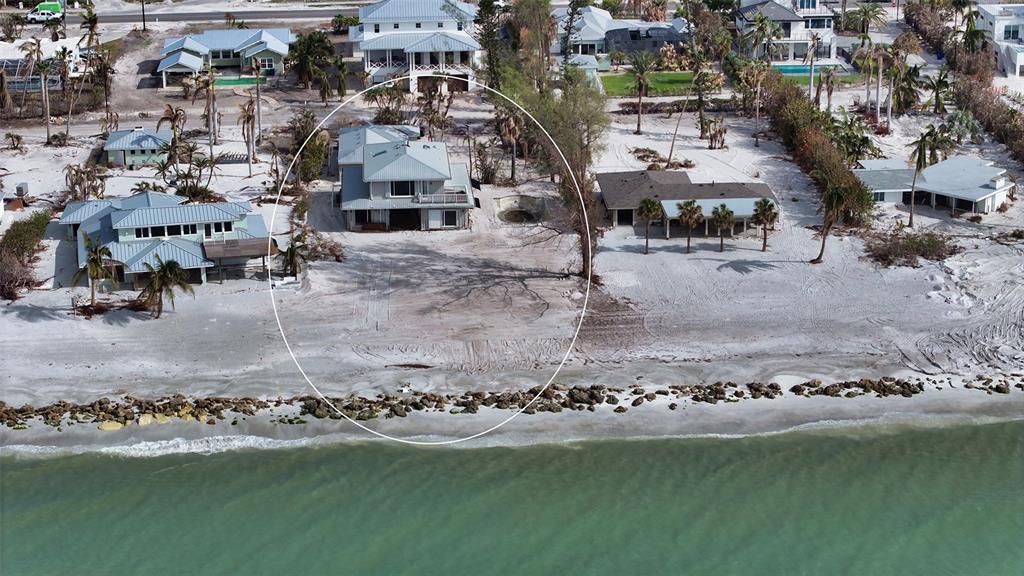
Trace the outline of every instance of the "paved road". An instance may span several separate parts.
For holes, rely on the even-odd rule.
[[[146,18],[148,22],[223,22],[226,13],[230,12],[234,14],[241,20],[320,19],[329,20],[336,14],[350,15],[357,15],[357,7],[334,7],[332,8],[303,8],[284,10],[252,10],[244,9],[238,10],[187,12],[147,11]],[[142,18],[141,11],[133,12],[101,12],[97,13],[101,23],[141,23]],[[67,20],[69,25],[78,25],[81,21],[81,16],[76,13],[68,13]]]

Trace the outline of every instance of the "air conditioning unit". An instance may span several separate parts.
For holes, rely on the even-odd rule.
[[[28,195],[29,188],[28,187],[28,183],[22,182],[16,185],[15,193],[17,197],[22,198]]]

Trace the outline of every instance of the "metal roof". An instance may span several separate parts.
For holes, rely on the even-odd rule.
[[[904,160],[893,158],[886,158],[882,159],[863,159],[858,161],[861,169],[876,170],[891,170],[908,169],[908,163]]]
[[[427,204],[414,201],[413,197],[389,198],[371,198],[369,186],[364,180],[362,167],[358,165],[345,166],[342,172],[342,199],[341,210],[396,209],[408,209],[437,208],[439,205]],[[467,194],[467,201],[463,203],[446,202],[442,205],[447,208],[475,208],[475,201],[470,184],[468,169],[465,164],[452,164],[452,178],[445,181],[444,188]]]
[[[432,21],[471,20],[475,19],[477,9],[475,5],[455,0],[383,0],[372,5],[360,7],[358,14],[360,23],[400,22],[405,21],[427,20]]]
[[[636,209],[644,198],[652,198],[659,201],[669,201],[673,203],[689,199],[710,201],[714,206],[731,199],[746,199],[755,201],[763,197],[773,198],[771,190],[766,184],[753,182],[721,182],[695,183],[691,181],[688,174],[684,171],[646,170],[596,174],[603,201],[608,209]]]
[[[616,19],[606,10],[593,6],[581,8],[579,20],[575,24],[572,39],[576,42],[598,42],[605,39],[607,32],[614,30],[631,30],[640,31],[660,29],[670,30],[675,28],[677,24],[663,21],[649,22],[636,19]],[[565,27],[565,20],[567,16],[567,11],[565,7],[552,10],[551,15],[557,22],[558,35],[562,35]],[[685,27],[685,19],[681,24]]]
[[[211,50],[229,50],[238,52],[257,43],[273,39],[287,47],[295,38],[289,28],[269,28],[267,29],[231,29],[209,30],[199,34],[176,38],[166,40],[160,55],[166,55],[176,50],[184,50],[200,54],[206,54]]]
[[[111,211],[133,209],[147,207],[156,207],[175,206],[187,201],[185,197],[155,192],[142,192],[126,198],[110,198],[85,202],[75,202],[68,204],[58,224],[75,224],[80,223],[109,207]]]
[[[180,51],[164,58],[160,61],[157,67],[157,72],[162,72],[177,66],[183,67],[195,72],[200,71],[203,67],[204,62],[202,58],[188,52]]]
[[[111,226],[115,229],[155,226],[208,223],[238,220],[240,216],[251,212],[251,207],[248,202],[229,203],[191,204],[167,207],[149,208],[142,208],[131,210],[123,210],[111,214]]]
[[[360,43],[360,50],[389,50],[400,49],[408,53],[417,52],[442,51],[473,51],[482,49],[480,44],[467,33],[459,31],[436,31],[434,32],[404,32],[384,34]]]
[[[136,129],[114,131],[110,134],[104,147],[105,150],[125,150],[158,149],[172,141],[173,135],[172,131],[168,129],[160,130],[153,130],[145,128],[134,128]]]
[[[399,143],[368,144],[364,146],[363,177],[365,182],[384,181],[416,181],[449,180],[451,174],[446,145],[439,142],[407,141]]]
[[[577,54],[569,59],[568,64],[584,69],[591,70],[597,70],[599,65],[596,57],[592,55]]]
[[[371,125],[369,126],[358,126],[342,128],[339,135],[338,160],[338,165],[359,164],[363,163],[363,147],[367,144],[373,144],[389,142],[402,142],[420,137],[420,128],[416,126],[404,125]]]
[[[186,36],[167,40],[160,54],[164,56],[176,51],[184,50],[198,54],[205,55],[209,53],[209,48],[200,43],[190,36]]]
[[[869,189],[876,192],[897,191],[909,191],[911,187],[914,171],[906,167],[895,169],[890,168],[876,169],[856,169],[852,171],[857,178]]]
[[[214,266],[213,262],[205,258],[201,244],[191,241],[177,238],[159,239],[146,242],[114,242],[107,245],[111,252],[113,259],[123,263],[125,272],[132,273],[143,273],[148,271],[146,264],[154,267],[158,266],[157,255],[163,262],[176,261],[183,269],[205,268]]]
[[[265,51],[269,51],[283,56],[288,54],[288,42],[284,41],[270,33],[268,30],[259,30],[258,32],[238,45],[237,50],[242,52],[242,56],[248,58]]]
[[[994,181],[1006,173],[1005,169],[993,166],[991,162],[975,156],[957,155],[925,168],[917,178],[917,189],[923,192],[927,192],[974,202],[982,200],[1002,190],[1010,188],[1013,184],[1007,180],[999,185]],[[913,182],[914,170],[910,168],[892,169],[864,169],[852,170],[862,183],[872,191],[883,192],[910,191]]]

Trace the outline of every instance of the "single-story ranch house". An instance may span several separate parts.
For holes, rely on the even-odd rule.
[[[767,184],[742,182],[719,182],[693,183],[685,171],[643,170],[597,174],[597,180],[600,188],[602,200],[609,214],[613,226],[642,224],[634,215],[643,199],[651,198],[661,203],[664,214],[665,238],[670,237],[672,223],[678,225],[678,203],[693,199],[701,208],[705,217],[705,235],[709,232],[711,215],[714,208],[724,203],[733,211],[736,224],[746,230],[754,214],[754,204],[763,197],[775,201],[774,196]]]
[[[669,22],[649,22],[637,19],[616,19],[606,10],[593,6],[580,9],[580,18],[575,24],[568,40],[569,51],[579,54],[595,56],[601,71],[607,71],[611,68],[610,53],[618,51],[628,54],[643,51],[657,54],[666,43],[675,46],[689,38],[689,24],[684,18],[676,18]],[[555,22],[557,40],[551,47],[552,53],[560,53],[565,36],[565,22],[568,16],[566,7],[552,9],[551,15]]]
[[[161,60],[156,71],[161,74],[163,88],[167,87],[168,74],[197,75],[207,65],[219,70],[229,69],[236,70],[239,74],[253,72],[253,60],[258,61],[262,75],[272,76],[285,74],[284,60],[295,37],[289,29],[242,29],[208,30],[201,34],[167,39],[160,53]]]
[[[88,234],[93,242],[109,247],[113,259],[119,263],[114,266],[116,282],[129,282],[139,289],[147,277],[147,264],[157,267],[157,255],[164,261],[175,261],[190,273],[190,282],[206,282],[208,268],[218,267],[223,279],[224,268],[246,266],[251,259],[261,259],[264,267],[268,253],[268,230],[261,215],[254,213],[248,202],[230,202],[199,204],[183,204],[187,199],[180,196],[151,192],[144,192],[129,197],[77,202],[68,205],[59,221],[67,230],[67,238],[76,241],[78,267],[84,266],[87,258],[84,236]]]
[[[1006,177],[1006,170],[993,166],[991,162],[974,156],[958,155],[925,168],[917,178],[915,200],[918,204],[927,204],[934,208],[943,207],[957,212],[986,213],[996,210],[1006,201],[1009,193],[1016,185]],[[877,160],[862,160],[853,172],[872,193],[876,202],[910,203],[910,194],[915,172],[905,161],[898,159],[881,159]]]
[[[115,131],[110,134],[104,147],[104,163],[116,166],[122,166],[132,169],[145,165],[154,164],[167,158],[165,147],[172,142],[173,135],[171,130],[152,130],[138,127],[132,129]]]

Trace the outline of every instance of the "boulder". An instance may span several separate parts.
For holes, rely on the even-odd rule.
[[[122,423],[113,421],[106,421],[98,424],[98,429],[103,431],[107,431],[120,430],[125,426]]]

